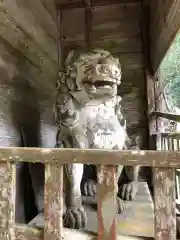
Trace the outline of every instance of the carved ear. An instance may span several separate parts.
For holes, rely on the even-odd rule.
[[[68,55],[65,60],[65,67],[66,67],[71,64],[75,56],[75,52],[73,49]]]

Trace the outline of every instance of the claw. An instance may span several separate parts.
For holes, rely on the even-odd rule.
[[[94,196],[96,193],[96,184],[97,186],[96,181],[90,179],[85,182],[84,183],[82,187],[82,189],[83,195],[88,196]]]
[[[85,212],[83,207],[80,208],[70,207],[69,208],[68,207],[65,215],[64,218],[64,226],[68,228],[76,229],[85,228],[87,225],[87,219],[86,212]]]
[[[134,181],[127,183],[122,185],[119,191],[119,195],[121,199],[125,200],[129,200],[129,201],[133,200],[136,195],[138,188],[138,182]]]

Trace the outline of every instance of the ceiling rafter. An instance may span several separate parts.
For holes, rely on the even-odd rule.
[[[92,46],[92,11],[91,0],[84,0],[85,8],[85,20],[86,26],[85,39],[87,46],[87,50],[91,50]]]
[[[140,0],[91,0],[91,5],[92,9],[94,7],[107,5],[118,4],[136,3],[140,3]],[[86,8],[86,4],[85,6],[84,1],[85,0],[77,2],[73,2],[71,3],[67,1],[67,3],[60,3],[60,0],[56,0],[56,5],[57,9],[66,10],[72,9],[75,8]]]

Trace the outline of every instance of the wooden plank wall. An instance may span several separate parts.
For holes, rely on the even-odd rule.
[[[56,34],[56,25],[52,18],[52,16],[45,8],[43,2],[39,1],[26,1],[20,0],[16,1],[8,0],[1,3],[1,10],[0,21],[1,25],[0,32],[0,36],[15,49],[20,53],[18,55],[14,53],[13,55],[17,57],[22,54],[25,58],[24,61],[26,60],[32,66],[31,70],[34,77],[39,79],[37,82],[41,82],[43,77],[45,86],[46,79],[54,75],[54,71],[56,66],[57,59]],[[52,81],[47,81],[47,84],[51,82]]]
[[[33,93],[29,94],[29,86],[36,90],[36,93],[34,92],[38,97],[39,102],[42,102],[43,113],[48,101],[43,101],[46,100],[51,99],[54,94],[57,69],[57,42],[56,18],[55,9],[53,5],[53,1],[43,0],[38,1],[34,0],[30,1],[18,0],[15,1],[11,0],[6,1],[1,1],[0,6],[0,56],[1,68],[0,72],[1,76],[0,85],[6,84],[10,88],[17,88],[22,87],[23,92],[27,99],[27,103],[32,105]]]
[[[119,93],[123,98],[123,107],[126,119],[127,119],[127,124],[130,134],[138,132],[144,136],[144,141],[146,138],[147,121],[146,114],[146,90],[144,70],[144,58],[142,46],[142,27],[141,29],[142,21],[142,11],[140,3],[130,3],[126,4],[116,4],[100,6],[92,9],[92,47],[100,47],[110,51],[119,58],[122,66],[122,84],[119,89]],[[86,31],[85,20],[85,9],[75,8],[77,9],[63,10],[62,19],[63,48],[67,48],[64,54],[75,46],[78,48],[85,48],[86,46],[85,41],[86,37],[84,34]]]
[[[150,31],[151,57],[152,65],[154,73],[156,72],[165,55],[171,44],[176,34],[179,30],[180,26],[180,1],[174,0],[151,0],[150,3],[150,23],[151,21]]]
[[[56,139],[56,126],[55,128],[52,112],[52,107],[55,90],[55,83],[57,76],[57,38],[56,13],[53,1],[45,0],[6,0],[0,2],[0,111],[0,124],[2,133],[2,125],[8,125],[7,130],[3,132],[0,139],[0,148],[10,144],[14,146],[19,146],[19,130],[26,128],[27,137],[29,142],[27,146],[54,147]],[[22,182],[30,185],[30,181],[22,180],[22,172],[23,166],[20,164],[17,170],[17,199],[17,210],[16,217],[20,222],[25,221],[23,199],[23,190]],[[39,191],[39,186],[42,182],[42,190],[43,188],[43,170],[36,167],[35,171],[33,171],[33,182],[35,193]],[[17,130],[16,136],[9,136],[9,134],[14,134]],[[6,136],[9,141],[2,141]],[[35,209],[29,211],[31,216],[31,212]],[[39,201],[38,205],[43,201]],[[28,209],[32,208],[29,205]]]

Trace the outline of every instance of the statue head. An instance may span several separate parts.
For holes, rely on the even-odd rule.
[[[117,95],[117,88],[119,84],[120,86],[121,80],[121,67],[118,59],[113,57],[109,52],[104,50],[99,49],[95,49],[88,53],[77,53],[73,51],[69,53],[65,61],[65,73],[64,82],[67,86],[70,91],[83,91],[93,98],[111,97]]]

